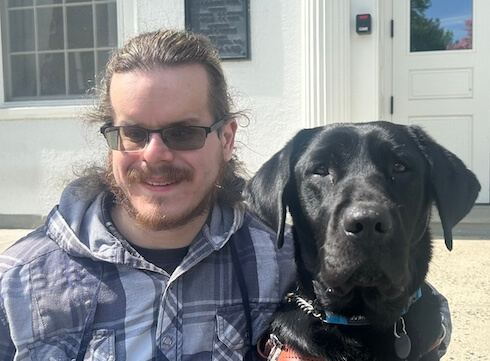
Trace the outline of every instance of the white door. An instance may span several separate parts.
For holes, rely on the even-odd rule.
[[[482,186],[482,190],[477,200],[478,203],[489,203],[490,189],[490,29],[490,0],[393,0],[394,35],[393,40],[393,121],[402,124],[416,124],[422,126],[435,139],[462,159],[465,163],[477,176]]]

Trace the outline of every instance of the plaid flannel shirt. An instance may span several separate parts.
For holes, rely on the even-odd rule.
[[[123,239],[109,229],[103,218],[103,193],[89,201],[79,198],[74,183],[65,190],[59,206],[55,207],[48,217],[45,225],[17,242],[0,256],[0,360],[76,360],[82,346],[86,348],[83,360],[241,360],[247,349],[246,321],[240,290],[230,256],[229,241],[231,236],[236,246],[246,280],[251,310],[254,342],[267,328],[276,306],[294,278],[293,249],[291,241],[278,251],[273,232],[244,210],[215,206],[210,219],[191,245],[188,253],[172,275],[146,261]]]

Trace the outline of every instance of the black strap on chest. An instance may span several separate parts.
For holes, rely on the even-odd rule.
[[[250,361],[254,360],[254,349],[252,346],[253,335],[252,330],[252,322],[251,315],[248,292],[241,263],[238,254],[235,243],[232,237],[229,241],[230,246],[233,265],[236,274],[244,308],[246,320],[246,337],[248,341],[249,350],[246,352],[244,360],[246,361]]]
[[[88,316],[87,316],[81,338],[80,347],[77,356],[76,361],[83,361],[90,341],[92,338],[92,327],[94,320],[98,302],[99,293],[103,279],[104,271],[104,265],[101,261],[101,267],[100,274],[96,289],[93,297],[91,301],[91,305]]]

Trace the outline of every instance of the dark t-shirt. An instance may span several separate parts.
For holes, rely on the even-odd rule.
[[[174,273],[173,272],[181,262],[188,252],[188,247],[173,249],[151,249],[145,248],[131,244],[134,249],[142,256],[148,261],[161,268],[168,272],[170,274]]]

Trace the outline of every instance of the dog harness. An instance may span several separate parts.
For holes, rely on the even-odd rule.
[[[257,351],[260,361],[292,361],[296,360],[309,361],[321,361],[324,360],[316,356],[304,355],[300,354],[286,345],[282,344],[279,340],[274,334],[270,334],[269,338],[264,344],[264,337],[267,334],[264,334],[259,340],[257,344]]]
[[[347,317],[327,311],[317,311],[313,305],[313,301],[304,299],[295,292],[287,293],[285,298],[287,302],[295,302],[300,309],[327,324],[334,324],[354,326],[364,326],[369,324],[365,316],[360,315]],[[300,354],[286,345],[280,342],[276,335],[270,334],[268,341],[260,340],[257,344],[257,351],[262,361],[291,361],[295,360],[314,361],[320,361],[324,359],[314,356]],[[406,308],[402,310],[399,321],[395,322],[393,332],[395,337],[394,346],[396,355],[402,360],[406,359],[409,355],[411,351],[411,340],[407,333],[406,328],[405,321],[403,317],[408,311],[410,307],[422,296],[422,292],[420,288],[409,298]],[[440,346],[446,335],[446,329],[442,323],[440,337],[434,342],[428,350],[419,356],[419,358],[427,354]]]

